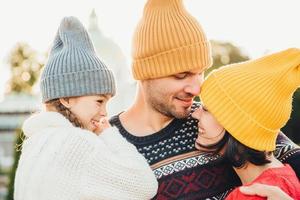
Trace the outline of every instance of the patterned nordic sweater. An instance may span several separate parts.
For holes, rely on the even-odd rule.
[[[232,168],[225,160],[218,156],[214,156],[207,154],[200,153],[196,150],[194,145],[197,135],[197,121],[190,116],[186,119],[174,119],[169,125],[158,132],[148,136],[142,137],[136,137],[125,130],[120,121],[118,114],[110,119],[112,125],[117,127],[122,135],[130,142],[136,146],[138,150],[147,160],[159,182],[159,187],[157,195],[154,199],[161,200],[173,199],[180,200],[196,200],[200,199],[215,200],[224,199],[229,192],[235,187],[241,184],[240,180]],[[276,157],[281,161],[285,163],[289,163],[294,169],[298,177],[300,177],[300,148],[296,146],[284,135],[280,134],[277,140],[277,148],[275,152]],[[195,103],[192,108],[192,112],[199,104]]]

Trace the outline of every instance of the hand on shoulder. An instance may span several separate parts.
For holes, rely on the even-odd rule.
[[[267,185],[263,184],[256,183],[249,186],[243,186],[239,188],[242,193],[248,195],[257,195],[261,197],[265,197],[269,200],[294,200],[283,191],[278,187],[276,186]]]

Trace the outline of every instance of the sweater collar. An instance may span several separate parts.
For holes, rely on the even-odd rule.
[[[61,114],[57,112],[47,112],[43,111],[43,112],[38,113],[31,116],[27,119],[25,121],[22,128],[24,133],[26,137],[29,137],[42,130],[49,127],[71,127],[73,126],[69,120],[67,119]]]

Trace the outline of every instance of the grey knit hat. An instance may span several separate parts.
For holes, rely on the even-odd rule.
[[[102,94],[109,94],[114,95],[116,90],[115,85],[115,81],[111,70],[109,70],[106,66],[97,56],[90,38],[85,28],[77,18],[73,17],[65,17],[60,24],[53,46],[50,52],[49,57],[41,76],[41,82],[40,84],[43,102],[58,98]]]

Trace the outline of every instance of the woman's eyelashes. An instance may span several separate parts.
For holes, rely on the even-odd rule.
[[[207,112],[208,111],[206,107],[202,105],[202,107],[203,111]]]

